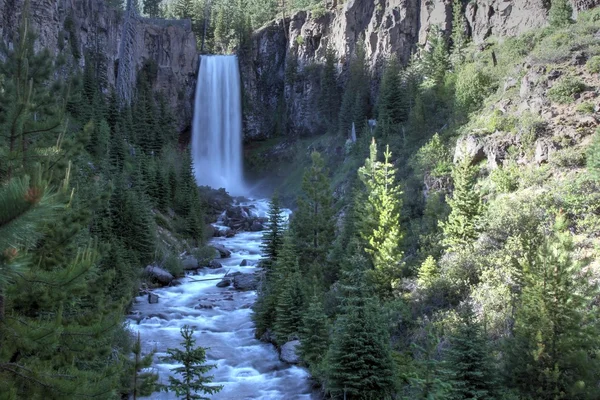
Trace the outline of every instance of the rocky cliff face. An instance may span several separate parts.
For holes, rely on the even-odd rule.
[[[46,48],[56,55],[67,55],[71,64],[83,68],[85,64],[85,54],[90,50],[99,49],[104,58],[105,71],[108,85],[115,87],[117,82],[120,46],[124,31],[123,27],[125,20],[124,13],[108,8],[103,0],[31,0],[31,24],[38,37],[36,44],[37,49]],[[156,67],[155,89],[160,90],[166,95],[174,109],[178,111],[178,119],[182,130],[191,122],[193,94],[197,71],[198,60],[195,40],[189,21],[173,21],[155,20],[135,17],[129,33],[131,68],[132,73],[125,79],[134,82],[138,71],[148,62],[152,62]],[[10,45],[16,39],[24,0],[0,0],[0,38]]]
[[[379,74],[382,61],[390,55],[395,55],[405,63],[419,44],[423,45],[432,26],[437,25],[449,33],[452,27],[452,0],[349,0],[340,6],[337,0],[328,0],[328,12],[323,15],[315,15],[310,12],[299,12],[284,20],[278,20],[254,33],[252,53],[242,58],[242,70],[246,93],[245,132],[247,138],[270,137],[286,124],[292,134],[316,134],[322,132],[323,124],[317,108],[320,91],[319,70],[324,63],[327,47],[333,49],[337,56],[340,81],[344,81],[346,68],[358,42],[364,40],[366,53],[370,67],[375,74]],[[464,5],[464,13],[468,26],[468,33],[474,41],[481,42],[491,36],[513,36],[547,24],[549,0],[473,0]],[[592,8],[600,4],[600,0],[574,0],[573,4],[576,11]],[[294,79],[286,79],[286,70],[290,71],[290,63],[294,64]]]

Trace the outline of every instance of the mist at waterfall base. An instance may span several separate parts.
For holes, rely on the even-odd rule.
[[[274,346],[255,339],[251,307],[257,299],[256,291],[238,291],[228,287],[219,289],[216,285],[226,273],[255,273],[261,256],[260,246],[263,232],[238,232],[233,238],[215,237],[209,243],[222,245],[232,252],[232,257],[218,260],[224,268],[214,270],[203,268],[180,280],[181,285],[153,290],[159,297],[159,304],[149,304],[145,295],[137,297],[129,320],[133,333],[139,332],[144,353],[156,350],[152,370],[159,374],[159,382],[166,385],[172,369],[181,365],[161,359],[169,348],[181,348],[180,330],[185,324],[195,328],[196,345],[209,348],[207,352],[207,363],[218,365],[208,373],[214,376],[213,384],[223,385],[223,390],[207,398],[216,399],[303,400],[321,398],[312,390],[309,373],[305,369],[281,362]],[[241,145],[241,128],[240,83],[236,56],[202,56],[195,108],[193,136],[194,165],[198,183],[216,188],[223,187],[235,194],[249,195],[243,180]],[[267,217],[269,202],[264,200],[246,200],[241,205],[254,217]],[[178,398],[174,393],[156,392],[145,399],[170,400]],[[227,230],[221,219],[212,225],[219,230]],[[283,215],[288,218],[291,212],[285,209]]]
[[[192,154],[196,178],[199,185],[205,185],[216,189],[226,188],[229,193],[235,195],[247,195],[247,190],[243,179],[241,83],[237,56],[201,56],[195,97],[192,136]]]

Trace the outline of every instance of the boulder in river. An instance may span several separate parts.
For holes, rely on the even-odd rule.
[[[150,280],[161,285],[165,286],[170,284],[174,279],[173,275],[167,271],[159,267],[150,265],[145,268],[144,273]]]
[[[256,232],[264,230],[264,227],[259,221],[255,220],[252,224],[250,228],[250,229],[252,232]]]
[[[197,258],[193,256],[188,256],[182,259],[182,263],[183,267],[186,271],[199,269],[201,267],[198,262]]]
[[[231,251],[227,249],[223,246],[218,244],[212,244],[211,246],[219,252],[221,258],[227,258],[231,257]]]
[[[219,281],[216,286],[220,288],[229,287],[231,284],[231,280],[227,279],[222,279],[224,280]]]
[[[210,269],[218,269],[223,268],[222,264],[215,260],[211,260],[208,265],[207,267]]]
[[[243,259],[240,264],[240,266],[248,266],[248,260],[244,259]]]
[[[245,274],[241,273],[233,276],[233,284],[235,289],[243,291],[255,290],[257,289],[258,281],[256,274],[251,273]]]
[[[159,302],[159,296],[153,293],[148,293],[148,302],[151,304],[155,304]],[[139,323],[139,320],[138,321]]]
[[[300,344],[300,340],[294,340],[284,344],[281,348],[280,355],[280,359],[285,362],[292,364],[297,364],[300,362],[300,358],[298,354],[298,348]]]

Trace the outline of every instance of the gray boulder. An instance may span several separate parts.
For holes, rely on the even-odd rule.
[[[215,260],[211,260],[213,261],[210,261],[207,267],[210,269],[218,269],[223,268],[222,264]]]
[[[250,228],[250,229],[252,232],[256,232],[264,230],[264,226],[260,222],[255,220],[252,224]]]
[[[220,288],[222,288],[229,287],[231,284],[231,280],[229,279],[224,279],[220,281],[219,281],[216,286]]]
[[[195,270],[200,268],[202,266],[200,266],[196,257],[192,256],[188,256],[182,259],[182,261],[183,268],[188,271],[191,270]]]
[[[231,257],[231,251],[227,249],[224,246],[217,244],[210,245],[219,252],[221,258],[227,258]]]
[[[153,293],[148,293],[148,302],[151,304],[155,304],[159,302],[159,296]]]
[[[248,265],[248,260],[244,259],[243,259],[240,264],[240,266],[248,266],[249,264]]]
[[[463,159],[463,158],[468,157],[473,165],[477,164],[485,158],[484,146],[481,139],[471,135],[465,137],[459,138],[456,145],[454,157],[454,163],[457,163]]]
[[[250,274],[238,274],[233,277],[233,284],[235,289],[243,291],[256,290],[258,283],[257,275],[248,273]]]
[[[173,275],[167,271],[159,267],[150,265],[145,268],[144,273],[151,281],[159,284],[165,286],[170,284],[174,279]]]
[[[300,362],[300,358],[298,354],[298,348],[300,344],[300,340],[294,340],[284,344],[281,348],[280,357],[281,361],[291,364],[297,364]]]

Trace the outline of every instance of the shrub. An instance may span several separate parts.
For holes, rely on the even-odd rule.
[[[552,27],[563,27],[568,25],[572,23],[573,8],[568,0],[551,0],[551,7],[549,13],[549,22]]]
[[[594,113],[594,104],[590,102],[583,102],[576,107],[576,111],[580,113],[586,114],[590,114]]]
[[[455,93],[457,106],[464,111],[467,112],[471,111],[481,106],[483,99],[489,94],[493,81],[491,77],[485,73],[473,63],[470,63],[461,68],[457,75],[455,87]]]
[[[180,277],[184,276],[184,270],[183,265],[181,259],[175,255],[169,254],[166,259],[163,267],[175,277]]]
[[[591,58],[587,62],[586,66],[589,72],[592,73],[600,73],[600,56],[595,56]]]
[[[548,92],[548,97],[553,101],[562,104],[567,104],[572,102],[575,94],[583,92],[585,89],[585,84],[575,77],[567,76],[554,85]]]
[[[508,193],[513,191],[518,188],[519,169],[515,164],[512,163],[502,168],[498,168],[492,171],[490,178],[496,187],[498,192]]]

